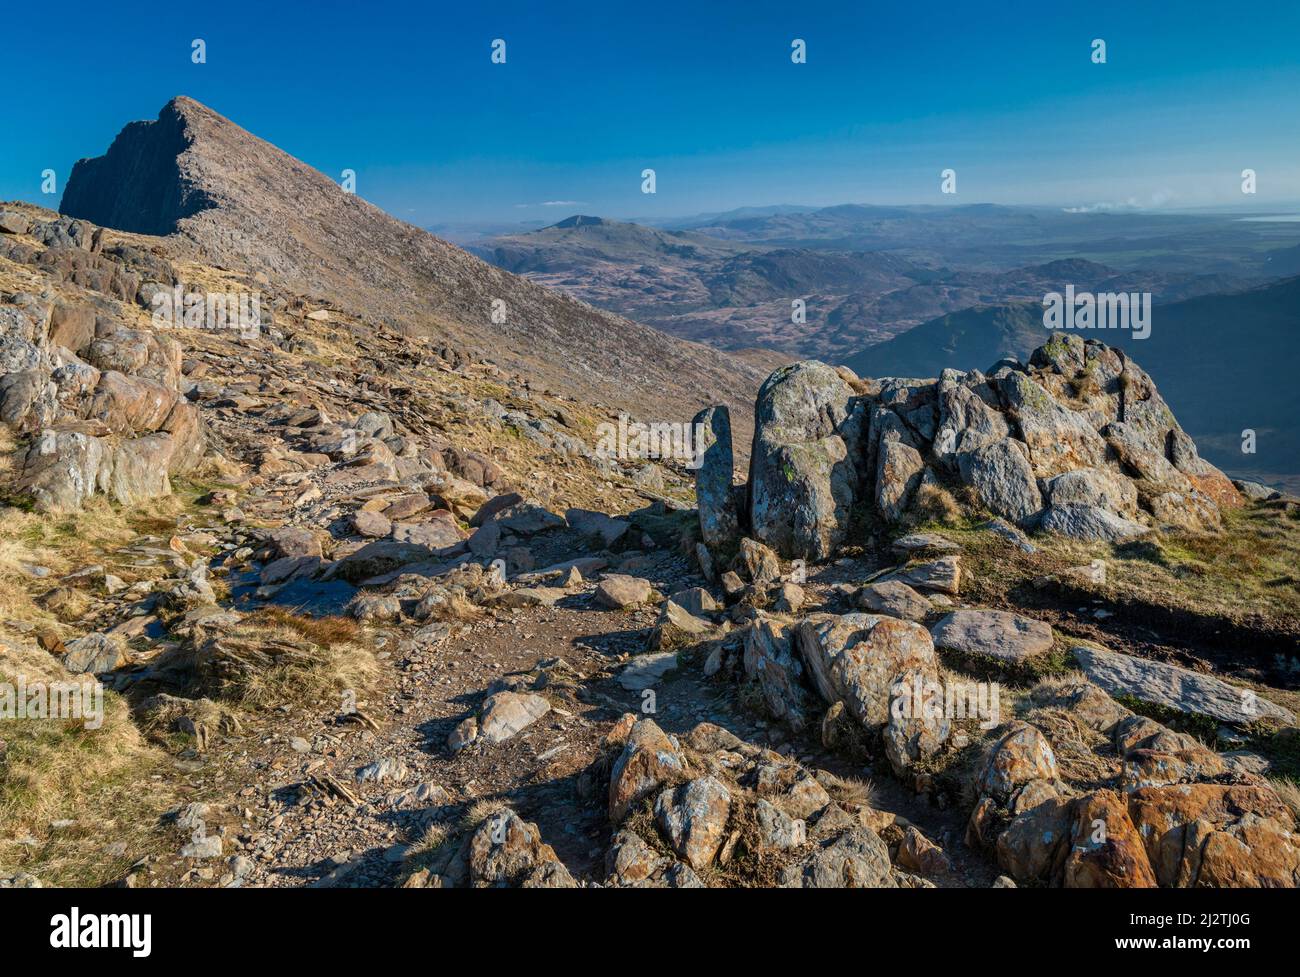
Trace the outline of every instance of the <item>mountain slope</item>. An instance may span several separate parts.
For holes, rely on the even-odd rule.
[[[673,420],[708,402],[735,403],[741,420],[764,371],[711,348],[685,342],[553,292],[494,267],[340,189],[332,180],[193,100],[179,96],[164,106],[155,122],[132,123],[125,128],[104,157],[78,162],[68,182],[61,207],[65,213],[129,231],[174,235],[191,243],[211,263],[256,272],[329,306],[412,335],[432,337],[488,355],[504,367],[584,400],[611,404],[645,418]],[[504,303],[505,322],[492,322],[494,303]]]

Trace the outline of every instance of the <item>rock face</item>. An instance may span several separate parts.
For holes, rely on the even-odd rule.
[[[750,520],[754,537],[777,551],[782,557],[825,560],[845,538],[860,479],[861,411],[851,388],[832,368],[818,362],[803,362],[774,372],[760,389],[756,407],[756,428],[750,467],[749,492]]]
[[[181,346],[171,337],[146,329],[129,328],[116,317],[99,313],[93,299],[80,303],[21,294],[0,298],[0,420],[32,439],[20,459],[18,489],[30,496],[40,511],[75,511],[94,494],[104,494],[125,505],[171,493],[170,476],[192,471],[205,450],[205,432],[196,407],[181,394]],[[66,251],[71,265],[92,261],[117,278],[69,273],[89,291],[118,287],[111,283],[123,281],[120,297],[134,299],[138,281],[118,254],[90,253],[69,239],[68,247],[44,252]],[[158,273],[172,275],[169,266]]]
[[[696,415],[693,421],[693,429],[703,435],[702,442],[694,447],[699,456],[699,466],[696,472],[696,489],[701,535],[706,545],[715,550],[724,550],[733,545],[741,532],[736,493],[733,489],[734,461],[730,415],[726,406],[709,407]]]
[[[133,122],[124,127],[103,157],[78,160],[67,180],[59,211],[104,226],[155,236],[171,234],[180,220],[193,216],[215,204],[201,186],[176,161],[193,141],[186,115],[176,100],[165,105],[155,122]]]
[[[904,519],[922,496],[953,480],[968,488],[984,509],[1020,527],[1091,541],[1123,542],[1165,525],[1200,532],[1220,528],[1220,510],[1242,504],[1242,494],[1220,471],[1201,459],[1149,377],[1119,350],[1064,332],[1034,352],[1028,365],[1002,360],[990,374],[946,370],[935,380],[888,378],[850,384],[824,364],[809,360],[773,372],[758,394],[748,496],[752,534],[786,558],[825,560],[843,543],[852,518],[871,517],[888,524]],[[700,515],[716,545],[725,499],[711,482]]]

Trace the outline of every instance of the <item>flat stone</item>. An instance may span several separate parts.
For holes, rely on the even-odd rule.
[[[644,604],[650,600],[653,590],[651,584],[645,579],[622,574],[605,574],[596,588],[596,601],[604,606],[613,609],[625,609]]]
[[[855,603],[860,609],[912,621],[922,621],[933,609],[932,603],[926,598],[908,585],[897,580],[887,580],[882,582],[867,584],[858,591],[854,598]]]
[[[618,679],[620,685],[630,691],[639,692],[658,685],[667,673],[677,668],[677,654],[673,652],[639,654],[621,672]]]
[[[1276,719],[1288,725],[1296,725],[1296,717],[1291,711],[1260,698],[1251,690],[1174,665],[1142,659],[1120,653],[1087,647],[1075,647],[1072,653],[1090,680],[1113,695],[1127,695],[1184,712],[1209,716],[1232,724],[1248,724],[1263,718]]]
[[[479,736],[492,744],[498,744],[514,736],[550,711],[550,703],[542,696],[504,691],[492,695],[485,701],[479,725]]]
[[[1051,627],[1046,623],[1009,612],[993,610],[958,610],[946,616],[931,628],[931,635],[936,647],[971,654],[978,654],[1006,661],[1020,661],[1046,652],[1052,647],[1053,635]]]
[[[606,547],[612,546],[616,542],[632,527],[628,521],[614,518],[605,513],[577,508],[569,508],[564,515],[569,526],[581,534],[591,536],[599,536]]]

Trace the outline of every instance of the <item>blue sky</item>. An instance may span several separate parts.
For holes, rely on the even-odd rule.
[[[0,197],[57,205],[40,191],[40,171],[52,167],[62,181],[77,157],[101,154],[126,120],[151,117],[174,94],[187,94],[332,176],[353,168],[359,194],[414,224],[559,219],[573,212],[652,218],[775,203],[1016,203],[1070,206],[1288,207],[1300,200],[1300,3],[911,3],[529,2],[381,4],[355,2],[92,3],[75,0],[57,7],[15,3],[4,14],[7,72],[0,99],[5,136],[0,162]],[[1259,172],[1257,197],[1242,197],[1239,173],[1247,166]],[[957,197],[939,194],[939,171],[957,170]],[[1107,40],[1107,64],[1090,63],[1091,39]],[[656,169],[657,194],[641,194],[641,170]],[[808,63],[790,63],[793,38],[807,41]],[[207,43],[207,64],[190,63],[193,38]],[[507,63],[491,64],[492,39],[506,40]]]

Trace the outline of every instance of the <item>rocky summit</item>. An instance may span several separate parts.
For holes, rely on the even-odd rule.
[[[139,887],[680,888],[1294,887],[1300,884],[1300,587],[1300,500],[1206,463],[1150,377],[1126,351],[1064,331],[1028,356],[923,377],[863,377],[842,366],[697,347],[524,280],[393,218],[197,102],[179,97],[72,170],[59,214],[20,202],[0,205],[0,688],[0,813],[0,887],[114,884]],[[631,419],[693,431],[690,451],[653,455],[601,447]]]

